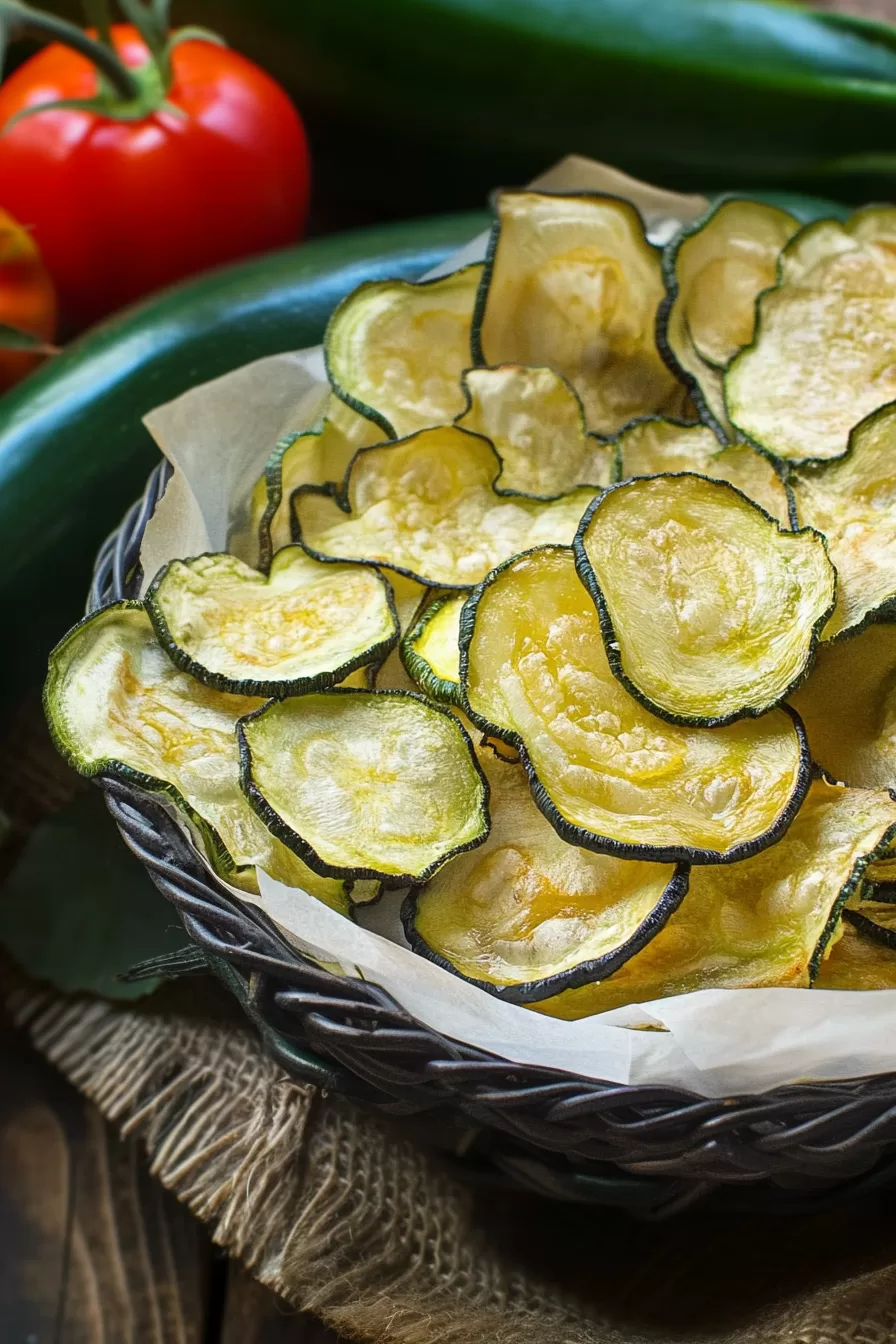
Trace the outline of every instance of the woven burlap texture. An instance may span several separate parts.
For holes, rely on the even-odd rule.
[[[387,1344],[665,1344],[698,1340],[729,1344],[877,1344],[896,1339],[896,1237],[888,1222],[844,1217],[841,1249],[814,1251],[819,1229],[788,1220],[731,1252],[730,1230],[698,1231],[688,1222],[659,1233],[624,1216],[597,1209],[569,1209],[520,1198],[505,1210],[505,1221],[518,1225],[516,1238],[501,1234],[501,1220],[482,1215],[501,1203],[495,1194],[483,1200],[379,1118],[287,1078],[244,1028],[84,999],[68,999],[20,984],[8,999],[14,1015],[40,1050],[118,1126],[144,1142],[153,1173],[209,1225],[215,1240],[297,1308],[313,1311],[348,1338]],[[725,1296],[729,1262],[742,1260],[739,1282],[755,1280],[757,1303],[743,1302],[696,1328],[692,1299],[704,1282],[707,1307]],[[580,1262],[576,1291],[552,1281],[518,1252],[530,1239],[548,1244]],[[767,1282],[778,1244],[782,1260],[807,1259],[809,1273],[784,1273],[779,1289]]]

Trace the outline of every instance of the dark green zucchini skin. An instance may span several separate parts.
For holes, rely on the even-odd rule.
[[[412,950],[456,976],[506,1002],[522,1005],[541,1002],[567,990],[577,989],[607,978],[645,947],[662,929],[681,904],[688,891],[690,866],[679,861],[657,905],[633,936],[609,953],[548,977],[515,985],[501,986],[463,974],[448,960],[432,949],[421,936],[416,927],[417,903],[423,884],[414,885],[402,903],[401,918],[405,935]]]
[[[418,654],[415,646],[429,622],[456,594],[445,594],[426,605],[415,623],[401,639],[399,647],[401,659],[408,674],[421,688],[424,693],[432,699],[439,702],[463,708],[463,698],[460,685],[446,680],[438,676],[427,661]]]
[[[268,572],[274,555],[271,528],[276,513],[282,501],[282,460],[286,452],[301,435],[297,433],[290,433],[279,441],[265,466],[264,472],[267,500],[258,525],[258,566],[263,572]]]
[[[429,145],[427,160],[439,162],[443,204],[477,198],[463,193],[499,182],[521,182],[570,150],[589,154],[664,184],[688,187],[775,185],[865,200],[892,196],[896,134],[896,34],[885,24],[760,0],[380,0],[255,0],[251,25],[245,22],[243,0],[202,0],[191,18],[202,18],[257,52],[311,112],[321,108],[356,136],[354,162],[376,191],[393,193],[403,160],[397,145]],[[440,185],[427,183],[428,200]]]
[[[852,909],[842,909],[842,918],[851,925],[862,935],[892,950],[896,950],[896,929],[885,927],[858,910]]]
[[[486,226],[482,213],[426,220],[333,236],[216,272],[170,290],[91,330],[0,400],[0,607],[8,634],[0,676],[0,686],[10,693],[42,681],[47,652],[82,613],[96,549],[143,487],[159,453],[140,418],[151,409],[202,381],[225,373],[256,358],[319,342],[334,306],[363,280],[396,276],[414,279]]]
[[[783,836],[795,818],[808,792],[814,770],[805,728],[798,714],[787,703],[779,706],[793,721],[800,745],[800,765],[795,788],[787,806],[769,829],[753,839],[735,846],[726,853],[683,845],[654,846],[621,841],[598,835],[568,821],[559,810],[535,771],[523,739],[515,732],[493,723],[471,708],[468,695],[469,648],[473,636],[478,605],[485,591],[505,569],[521,559],[519,554],[498,566],[479,584],[473,588],[461,614],[459,638],[462,708],[471,722],[487,736],[498,739],[516,751],[527,774],[533,799],[540,810],[556,831],[567,843],[620,858],[641,859],[696,866],[734,863],[752,856],[772,845]],[[546,545],[522,554],[533,554],[540,550],[562,550],[568,548]]]

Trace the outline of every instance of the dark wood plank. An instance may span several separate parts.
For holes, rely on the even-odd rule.
[[[137,1143],[119,1140],[100,1114],[15,1035],[0,1024],[0,1287],[0,1318],[3,1340],[52,1344],[203,1344],[206,1329],[210,1247],[204,1230],[178,1202],[150,1178]]]
[[[71,1179],[71,1154],[64,1123],[60,1120],[51,1089],[33,1086],[19,1057],[0,1038],[0,1074],[4,1079],[0,1095],[0,1317],[9,1340],[54,1340],[64,1288]]]
[[[339,1338],[311,1315],[297,1312],[251,1276],[240,1266],[231,1261],[228,1266],[227,1287],[219,1344],[340,1344]]]

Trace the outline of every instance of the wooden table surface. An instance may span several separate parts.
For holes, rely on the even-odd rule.
[[[120,1140],[94,1107],[56,1073],[7,1022],[0,1018],[0,1344],[339,1344],[337,1338],[311,1317],[296,1313],[213,1247],[202,1225],[150,1176],[139,1144]]]

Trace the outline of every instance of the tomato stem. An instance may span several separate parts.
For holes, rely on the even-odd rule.
[[[112,48],[90,37],[79,27],[59,17],[32,8],[15,0],[0,0],[0,23],[11,36],[38,35],[57,41],[84,56],[93,63],[123,101],[128,103],[140,98],[141,89],[137,80],[120,59]]]
[[[99,41],[111,50],[115,50],[111,34],[111,20],[108,0],[82,0],[83,8],[89,25],[96,30]]]
[[[117,0],[125,17],[137,30],[147,47],[157,70],[162,89],[166,93],[171,86],[173,78],[169,48],[169,0]]]

